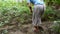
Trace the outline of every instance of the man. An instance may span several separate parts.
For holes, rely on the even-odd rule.
[[[45,5],[43,0],[27,0],[28,6],[30,9],[31,13],[32,11],[33,13],[32,22],[33,25],[35,30],[33,31],[39,31],[37,30],[42,29],[41,24],[41,16],[43,15],[44,11],[44,9]],[[33,11],[32,10],[31,2],[34,6],[34,7]]]

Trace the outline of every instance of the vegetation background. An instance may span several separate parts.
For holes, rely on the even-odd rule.
[[[32,13],[30,12],[29,8],[28,8],[26,0],[0,0],[0,28],[4,27],[5,25],[12,25],[12,24],[16,24],[18,26],[18,24],[27,24],[27,23],[31,23],[31,17],[32,17]],[[45,0],[45,3],[46,3],[46,11],[44,12],[44,15],[42,16],[42,21],[60,21],[60,0],[48,0],[49,1]],[[60,32],[60,29],[58,29],[58,27],[56,27],[56,31],[59,30],[58,32]],[[7,32],[7,30],[6,31],[5,30],[2,30],[4,31]],[[60,28],[60,24],[59,24],[59,28]],[[59,22],[60,23],[60,22]]]

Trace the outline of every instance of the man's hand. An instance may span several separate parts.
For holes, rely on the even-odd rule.
[[[29,7],[29,8],[32,13],[32,7]]]
[[[32,10],[31,3],[28,3],[28,6],[31,12],[32,12]]]

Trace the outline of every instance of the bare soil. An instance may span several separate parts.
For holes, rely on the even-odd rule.
[[[0,34],[2,30],[8,30],[8,33],[6,34],[35,34],[37,33],[33,32],[33,28],[32,24],[26,24],[19,26],[18,26],[15,24],[11,25],[10,26],[8,25],[3,26],[5,27],[0,28]],[[48,28],[52,25],[53,22],[43,22],[42,25],[41,25],[44,30],[42,34],[49,34]]]

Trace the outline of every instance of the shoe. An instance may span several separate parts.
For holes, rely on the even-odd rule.
[[[44,29],[40,26],[34,26],[34,31],[36,32],[40,31],[44,31]]]
[[[37,26],[34,26],[34,32],[38,32],[39,30]]]

